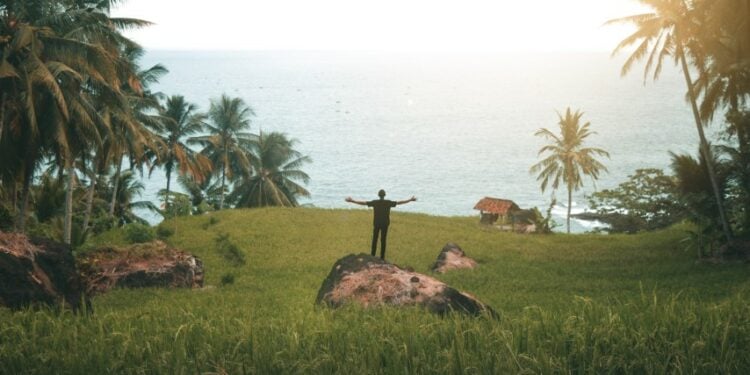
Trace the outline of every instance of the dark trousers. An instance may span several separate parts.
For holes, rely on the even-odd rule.
[[[388,229],[388,225],[383,226],[379,226],[375,225],[373,229],[372,244],[371,251],[371,255],[374,256],[376,255],[376,247],[377,243],[378,233],[380,234],[381,250],[381,259],[385,260],[386,242]]]

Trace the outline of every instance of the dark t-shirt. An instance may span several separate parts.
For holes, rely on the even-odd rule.
[[[374,207],[374,217],[373,224],[376,226],[389,226],[389,217],[390,209],[397,206],[397,202],[388,200],[375,200],[367,202],[367,207]]]

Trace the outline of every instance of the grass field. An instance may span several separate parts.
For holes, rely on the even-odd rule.
[[[502,315],[498,321],[454,316],[443,318],[415,309],[399,310],[387,308],[364,310],[354,307],[333,311],[313,305],[317,291],[335,261],[348,253],[369,252],[371,213],[365,210],[261,209],[227,211],[206,216],[182,218],[162,224],[176,230],[169,242],[204,259],[208,286],[202,290],[120,290],[94,298],[95,314],[88,316],[48,310],[0,311],[0,373],[16,374],[53,373],[93,374],[114,373],[238,373],[402,373],[750,373],[750,266],[745,264],[709,264],[696,262],[696,254],[684,250],[684,230],[679,228],[639,235],[570,235],[532,236],[497,232],[479,227],[477,218],[452,218],[393,213],[388,260],[426,274],[445,242],[455,242],[480,263],[479,269],[436,276],[458,289],[469,292],[495,308]],[[224,233],[245,253],[246,265],[232,265],[215,248],[215,238]],[[112,232],[96,241],[118,241],[120,235]],[[222,276],[234,275],[234,284],[221,285]]]

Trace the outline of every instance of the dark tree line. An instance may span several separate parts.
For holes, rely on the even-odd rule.
[[[0,230],[34,231],[58,237],[67,243],[79,240],[86,232],[143,220],[133,212],[138,208],[148,208],[170,216],[184,212],[173,208],[174,200],[189,200],[188,212],[237,206],[250,207],[273,205],[296,206],[298,196],[310,195],[299,183],[310,179],[300,168],[310,160],[293,149],[295,141],[280,133],[250,134],[251,109],[242,99],[223,96],[212,101],[206,114],[180,96],[167,97],[150,89],[168,71],[162,64],[144,68],[138,64],[145,50],[122,34],[124,30],[149,26],[148,21],[110,16],[116,0],[0,0]],[[141,177],[155,168],[164,168],[167,178],[162,209],[149,202],[135,201],[143,188]],[[175,173],[190,195],[175,194],[171,183]]]

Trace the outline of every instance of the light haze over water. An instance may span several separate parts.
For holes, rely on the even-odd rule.
[[[502,55],[433,53],[416,55],[400,53],[290,51],[224,52],[150,51],[143,62],[143,68],[162,62],[171,72],[151,89],[170,95],[181,94],[206,112],[210,100],[223,94],[243,98],[255,111],[250,132],[281,131],[300,141],[296,148],[314,160],[303,168],[312,178],[308,187],[313,197],[302,202],[325,208],[353,208],[343,198],[376,199],[378,189],[386,189],[389,199],[405,199],[415,194],[419,200],[396,210],[450,216],[479,215],[472,206],[484,196],[512,199],[523,208],[539,207],[543,212],[549,204],[550,190],[542,194],[535,176],[529,173],[530,166],[539,160],[537,152],[545,141],[533,135],[541,126],[557,132],[557,111],[581,109],[597,135],[589,137],[587,145],[609,150],[612,159],[603,161],[609,170],[595,185],[599,189],[616,187],[638,168],[669,168],[669,151],[697,153],[697,135],[688,103],[684,100],[685,86],[679,71],[669,65],[657,82],[644,85],[641,66],[626,77],[620,78],[621,57],[613,59],[606,53],[519,53]],[[166,186],[163,174],[155,173],[146,183],[145,199],[156,200],[156,192]],[[577,212],[585,206],[584,195],[596,191],[590,179],[574,197]],[[564,224],[565,207],[554,209],[556,222]],[[576,220],[574,230],[583,231],[591,225]],[[558,203],[566,203],[567,193],[563,190],[557,192]]]

